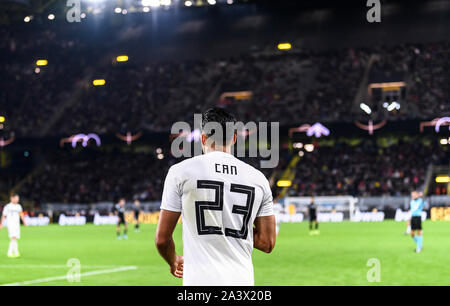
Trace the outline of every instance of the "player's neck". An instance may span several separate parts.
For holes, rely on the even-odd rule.
[[[204,152],[206,153],[204,154],[215,152],[219,152],[231,154],[231,147],[216,147],[214,148],[205,148]]]

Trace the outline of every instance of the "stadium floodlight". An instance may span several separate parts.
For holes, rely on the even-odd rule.
[[[366,104],[365,103],[361,103],[360,106],[361,109],[368,114],[372,114],[370,113],[372,112],[370,107]]]
[[[41,60],[37,60],[36,63],[37,66],[46,66],[48,63],[48,61],[44,59],[39,59]]]
[[[159,7],[161,4],[160,0],[142,0],[141,2],[142,6],[157,7]]]
[[[279,43],[277,46],[278,49],[281,50],[288,50],[292,49],[292,47],[291,43],[286,42],[284,43]]]
[[[34,71],[37,75],[38,74],[40,73],[40,68],[36,67]]]
[[[122,11],[123,10],[119,7],[116,7],[114,11],[115,13],[120,14]]]
[[[290,187],[292,185],[292,181],[290,180],[278,180],[277,182],[277,186],[280,187]]]
[[[303,147],[303,143],[299,142],[295,143],[293,143],[293,148],[300,149]]]
[[[129,12],[125,9],[123,9],[121,13],[124,15],[125,15]]]
[[[24,22],[27,23],[31,21],[31,17],[30,16],[26,16],[24,19]]]
[[[148,7],[144,7],[143,10],[143,12],[149,12],[150,10],[150,8]]]
[[[164,157],[165,156],[161,153],[157,155],[157,158],[160,160],[162,160]]]
[[[121,56],[117,56],[116,61],[119,62],[124,62],[128,61],[128,56],[126,55],[119,55]]]
[[[80,16],[82,19],[86,18],[86,14],[84,12],[80,14]]]
[[[166,6],[170,6],[171,4],[171,0],[161,0],[160,3],[161,5]]]
[[[441,175],[443,176],[437,176],[435,180],[437,184],[438,183],[450,183],[450,176],[446,175],[448,176]]]
[[[184,5],[188,7],[192,6],[193,5],[192,1],[188,1],[190,0],[186,1],[185,1]]]
[[[53,14],[49,14],[48,17],[49,20],[54,20],[55,19],[55,15]]]
[[[396,110],[400,109],[400,104],[395,101],[393,101],[387,108],[387,109],[389,112],[395,110],[393,109],[398,109]]]
[[[304,156],[304,151],[299,151],[298,154],[301,158],[302,157]]]
[[[216,0],[208,0],[207,2],[211,5],[215,5],[216,4]]]
[[[97,79],[93,80],[93,85],[96,86],[101,86],[105,85],[106,81],[103,79]]]
[[[314,145],[312,144],[305,144],[304,147],[307,152],[312,152],[314,149]]]
[[[446,145],[449,144],[449,143],[448,139],[444,138],[440,140],[440,144],[442,145]]]
[[[227,4],[231,5],[232,4],[234,3],[233,0],[227,0]]]

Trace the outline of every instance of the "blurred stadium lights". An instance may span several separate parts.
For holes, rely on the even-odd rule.
[[[105,85],[106,81],[103,79],[97,79],[93,80],[93,85],[96,86],[101,86]]]
[[[39,59],[41,60],[37,60],[36,63],[37,66],[46,66],[48,63],[48,61],[44,59]]]
[[[119,55],[121,56],[117,56],[116,61],[119,62],[124,62],[128,61],[128,56],[126,55]]]
[[[292,47],[291,43],[286,42],[284,43],[279,43],[277,46],[278,50],[288,50],[292,49]]]
[[[435,178],[436,183],[450,183],[450,178],[447,174],[446,176],[444,175],[440,175]]]
[[[227,0],[227,4],[231,4],[230,5],[234,3],[233,0]]]
[[[53,14],[49,14],[48,17],[49,20],[54,20],[55,19],[55,15]]]
[[[162,160],[164,157],[165,156],[161,153],[157,155],[157,158],[160,160]]]
[[[299,149],[303,148],[303,143],[299,142],[297,143],[293,143],[293,148]]]
[[[161,5],[166,6],[170,6],[171,4],[171,0],[161,0],[160,3]]]
[[[278,180],[277,182],[277,186],[280,187],[290,187],[292,184],[291,180]]]
[[[122,11],[123,10],[119,7],[116,7],[114,11],[116,14],[120,14]]]
[[[162,1],[158,0],[142,0],[141,2],[142,6],[157,7],[161,6],[162,2],[161,4]]]
[[[448,139],[444,138],[440,140],[440,144],[443,145],[445,145],[450,144],[450,138]]]
[[[208,4],[213,5],[217,4],[216,3],[216,0],[207,0]]]
[[[38,74],[40,73],[40,68],[36,67],[34,71],[37,75]]]
[[[360,106],[361,109],[365,112],[370,115],[372,111],[371,110],[371,109],[367,104],[363,103],[361,103]]]
[[[298,154],[301,158],[302,157],[304,156],[304,151],[299,151]]]
[[[6,119],[4,116],[0,116],[0,123],[4,123]]]
[[[185,1],[184,5],[188,7],[192,6],[193,5],[192,1],[188,1],[190,0],[186,1]]]
[[[390,112],[396,109],[399,110],[400,108],[400,104],[395,101],[394,101],[390,104],[389,105],[386,101],[383,105],[383,107],[384,107]]]
[[[27,16],[24,18],[24,22],[28,23],[29,22],[31,21],[32,17],[31,16]]]
[[[125,15],[129,12],[125,9],[123,9],[121,13],[124,15]]]
[[[312,144],[305,144],[304,147],[307,152],[312,152],[314,149],[314,145]]]
[[[143,12],[149,12],[150,10],[150,8],[148,7],[143,7]]]

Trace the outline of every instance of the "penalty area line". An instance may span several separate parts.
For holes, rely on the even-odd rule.
[[[16,286],[29,285],[48,282],[67,279],[67,275],[61,275],[63,276],[58,276],[38,279],[20,282],[11,283],[7,284],[1,284],[0,286]],[[97,275],[113,273],[127,271],[131,270],[135,270],[138,268],[135,266],[125,266],[123,267],[122,267],[111,269],[92,271],[88,272],[80,273],[80,277],[92,276]]]

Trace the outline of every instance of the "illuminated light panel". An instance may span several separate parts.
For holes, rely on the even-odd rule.
[[[440,143],[442,145],[447,145],[448,143],[448,139],[444,139],[446,138],[442,139],[441,138]]]
[[[289,180],[278,180],[277,182],[277,186],[280,187],[290,187],[292,184],[293,183]]]
[[[44,59],[40,59],[42,60],[37,60],[36,63],[37,66],[46,66],[48,63],[48,61]]]
[[[159,7],[161,4],[162,3],[158,0],[142,0],[141,2],[142,6]]]
[[[449,183],[450,181],[450,177],[448,176],[437,176],[435,180],[437,184],[438,183]]]
[[[287,43],[279,43],[277,47],[280,50],[288,50],[292,49],[292,45],[291,44],[286,42]]]
[[[116,57],[117,62],[124,62],[128,61],[128,56],[126,55],[119,55],[121,56],[117,56],[117,59]]]
[[[305,144],[304,147],[307,152],[312,152],[314,149],[314,145],[312,144]]]
[[[93,85],[96,86],[101,86],[105,85],[106,81],[103,79],[97,79],[93,81]]]

